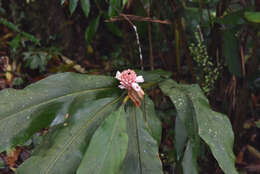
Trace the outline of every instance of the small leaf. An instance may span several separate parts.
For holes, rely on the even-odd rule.
[[[21,35],[19,34],[17,34],[15,38],[12,39],[10,43],[11,49],[14,53],[18,47],[19,47],[21,39]]]
[[[28,39],[38,45],[40,45],[40,43],[39,39],[38,39],[34,36],[26,32],[22,32],[21,34]]]
[[[255,23],[260,23],[260,12],[251,12],[247,11],[246,13],[245,11],[245,18],[249,21]]]
[[[120,13],[121,11],[121,0],[110,0],[110,4],[108,13],[109,17],[112,17],[117,15],[119,11]]]
[[[81,6],[83,10],[86,17],[88,17],[90,10],[91,5],[90,0],[81,0]]]
[[[97,130],[93,136],[91,140],[90,144],[85,154],[77,171],[77,174],[83,174],[87,173],[94,174],[102,174],[104,173],[109,174],[113,174],[118,173],[120,167],[123,161],[127,151],[128,142],[128,138],[126,130],[126,115],[124,110],[124,106],[121,106],[118,111],[111,114]]]
[[[73,14],[78,4],[78,1],[80,0],[70,0],[69,8],[71,16]]]
[[[100,20],[100,16],[98,16],[98,17],[91,21],[91,22],[87,28],[85,34],[85,38],[88,44],[92,41],[95,35],[99,25]]]
[[[239,48],[238,41],[233,31],[225,31],[224,34],[224,44],[223,53],[225,57],[225,61],[228,67],[229,71],[233,74],[238,77],[240,77],[242,76],[242,72],[241,61],[239,53]]]
[[[16,25],[11,22],[10,22],[3,18],[0,18],[0,23],[1,23],[7,27],[13,30],[13,31],[20,32],[20,31],[17,25]]]

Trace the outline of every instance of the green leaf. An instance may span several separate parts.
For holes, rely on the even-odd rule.
[[[184,155],[182,163],[183,171],[184,174],[198,174],[198,169],[197,165],[196,156],[194,156],[194,153],[190,140],[187,144],[187,145]]]
[[[114,174],[118,172],[127,152],[128,138],[126,130],[126,114],[122,105],[118,110],[110,115],[98,129],[93,136],[87,151],[85,154],[77,172],[77,174],[83,174],[87,173],[94,174],[104,174],[102,173],[110,174]]]
[[[190,114],[195,116],[196,119],[192,120],[197,122],[195,123],[190,121],[190,125],[194,124],[198,124],[198,131],[195,131],[209,146],[214,156],[218,162],[223,171],[227,174],[238,174],[237,170],[236,170],[234,165],[235,159],[233,152],[234,135],[233,134],[232,127],[229,120],[225,115],[215,112],[211,109],[207,99],[203,94],[201,90],[198,85],[182,85],[177,83],[172,80],[166,80],[160,84],[160,87],[164,93],[170,97],[178,112],[178,105],[187,105],[186,101],[180,96],[185,96],[189,99],[190,103],[188,104],[192,111]],[[171,91],[176,91],[176,88],[181,94],[176,93]],[[189,137],[189,129],[185,128]],[[183,112],[191,112],[188,110],[183,110]]]
[[[7,27],[13,30],[13,31],[20,32],[20,31],[17,25],[16,25],[11,22],[10,22],[7,20],[3,18],[0,18],[0,23],[1,23]]]
[[[161,140],[161,129],[162,131],[161,123],[159,119],[156,115],[153,102],[152,101],[149,97],[145,96],[144,99],[143,103],[144,103],[141,108],[143,112],[143,117],[147,123],[147,127],[149,132],[156,141],[157,139],[157,143],[160,144]]]
[[[121,11],[121,0],[111,0],[109,1],[110,3],[109,9],[108,13],[109,17],[112,17],[117,15],[119,11],[120,13]]]
[[[100,16],[98,16],[98,17],[91,21],[91,22],[87,28],[85,34],[85,38],[88,44],[92,41],[97,31],[99,24],[100,20]]]
[[[256,23],[260,23],[260,12],[252,12],[246,11],[245,14],[244,13],[246,19],[250,22]]]
[[[11,40],[10,45],[12,52],[15,52],[18,47],[19,47],[21,39],[21,35],[19,34],[18,34]]]
[[[40,43],[39,39],[38,39],[34,36],[26,32],[21,32],[22,35],[31,41],[38,45],[40,45]]]
[[[70,14],[72,15],[74,12],[78,4],[78,1],[80,0],[70,0],[69,6]]]
[[[86,17],[88,17],[90,11],[91,3],[90,5],[90,0],[81,0],[81,6],[83,10]]]
[[[176,117],[175,124],[175,138],[174,136],[175,141],[174,141],[176,153],[177,155],[177,160],[180,160],[182,157],[184,153],[185,146],[187,141],[187,135],[186,130],[182,122],[179,117]]]
[[[162,174],[162,165],[159,158],[158,149],[158,145],[155,139],[154,140],[149,132],[149,128],[147,125],[147,123],[143,117],[143,114],[141,110],[132,105],[127,108],[127,130],[129,139],[128,142],[128,150],[123,164],[119,173],[124,174]]]
[[[8,150],[9,148],[27,141],[34,131],[38,131],[48,126],[53,119],[58,115],[63,115],[63,119],[68,111],[64,107],[69,105],[77,96],[83,96],[91,98],[95,98],[99,95],[105,95],[104,92],[110,89],[114,82],[113,77],[97,76],[89,76],[70,73],[64,73],[51,76],[34,84],[27,87],[23,90],[5,89],[0,92],[0,143],[0,151]]]
[[[22,165],[18,170],[18,174],[32,174],[36,171],[41,174],[53,173],[58,174],[69,174],[74,173],[77,169],[84,154],[84,150],[91,137],[98,126],[104,119],[116,106],[117,98],[106,98],[93,101],[93,97],[83,97],[79,96],[71,105],[68,112],[70,115],[70,119],[66,121],[67,126],[61,126],[50,138],[46,139],[44,144],[35,152],[33,156],[26,161]]]
[[[175,86],[179,86],[176,82],[169,80],[168,80],[159,85],[161,86],[160,87],[165,94],[170,97],[171,100],[175,106],[177,111],[177,115],[184,127],[188,137],[189,137],[190,143],[189,147],[187,147],[185,152],[186,158],[189,157],[189,159],[193,159],[191,162],[190,167],[193,166],[193,168],[189,170],[188,169],[186,173],[186,170],[184,170],[185,174],[188,174],[190,173],[188,172],[196,173],[198,172],[196,160],[199,146],[199,138],[197,132],[197,128],[198,126],[196,122],[196,115],[192,106],[192,102],[188,95],[186,94],[184,90],[180,88],[176,88]],[[184,140],[183,140],[179,137],[174,137],[179,141],[175,142],[178,143],[176,147],[176,151],[179,158],[182,156],[181,151],[183,151],[184,145]],[[180,132],[177,132],[176,136],[180,136]],[[173,88],[174,85],[175,88]]]
[[[241,77],[242,75],[241,59],[240,58],[238,41],[234,33],[236,32],[234,32],[229,30],[224,32],[224,44],[223,53],[225,57],[225,61],[228,67],[229,71],[233,74],[238,77]]]

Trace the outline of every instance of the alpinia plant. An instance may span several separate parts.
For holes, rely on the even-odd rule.
[[[159,86],[163,93],[168,96],[176,107],[178,120],[176,124],[175,143],[177,158],[183,166],[183,174],[189,174],[198,173],[197,163],[199,143],[206,143],[209,147],[220,166],[226,174],[237,174],[234,164],[234,156],[232,150],[234,137],[230,123],[227,117],[210,109],[209,103],[198,85],[185,85],[179,84],[169,78],[169,74],[161,71],[147,72],[139,72],[137,77],[135,72],[131,70],[116,73],[116,78],[108,76],[94,75],[85,75],[73,73],[64,73],[53,75],[27,87],[23,90],[5,89],[0,92],[0,152],[4,151],[16,146],[31,142],[35,147],[30,158],[17,168],[17,174],[70,174],[74,173],[81,174],[113,174],[118,173],[125,174],[129,173],[156,174],[163,173],[162,166],[158,153],[158,149],[161,138],[161,123],[156,114],[153,102],[143,91],[147,91],[149,88]],[[37,132],[48,127],[48,132],[40,143],[35,143],[33,140]],[[138,82],[144,82],[142,86],[138,86]],[[120,80],[120,88],[116,79]]]

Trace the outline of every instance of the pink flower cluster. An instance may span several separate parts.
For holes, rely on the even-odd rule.
[[[139,90],[140,92],[141,88],[138,84],[139,83],[143,83],[144,81],[144,80],[142,76],[136,76],[136,74],[133,70],[127,69],[129,70],[124,70],[121,74],[118,70],[115,78],[119,80],[120,80],[120,85],[118,87],[121,89],[125,89],[130,90],[131,88],[138,92]]]

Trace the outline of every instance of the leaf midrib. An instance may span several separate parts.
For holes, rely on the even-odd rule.
[[[112,89],[112,87],[108,87],[110,88],[101,88],[91,89],[87,90],[79,91],[72,93],[64,95],[51,99],[47,101],[44,101],[34,105],[30,105],[29,107],[24,108],[18,112],[12,114],[2,119],[0,119],[0,123],[4,123],[4,121],[10,119],[14,117],[18,114],[25,111],[35,108],[36,108],[42,105],[47,104],[56,100],[70,96],[71,96],[83,93],[93,92],[97,91],[102,90]]]
[[[118,101],[121,97],[121,96],[117,98],[111,102],[110,102],[107,104],[100,110],[99,111],[94,113],[95,114],[92,114],[93,117],[80,127],[80,128],[75,134],[75,136],[71,136],[71,139],[68,139],[71,141],[67,141],[63,147],[64,147],[58,154],[54,160],[50,160],[49,165],[46,165],[50,167],[47,167],[45,172],[44,173],[44,174],[48,174],[51,169],[62,155],[63,155],[64,151],[72,144],[75,139],[77,139],[77,137],[81,134],[82,130],[84,130],[89,124],[91,122],[95,119],[94,118],[100,114],[108,107],[112,105]]]

